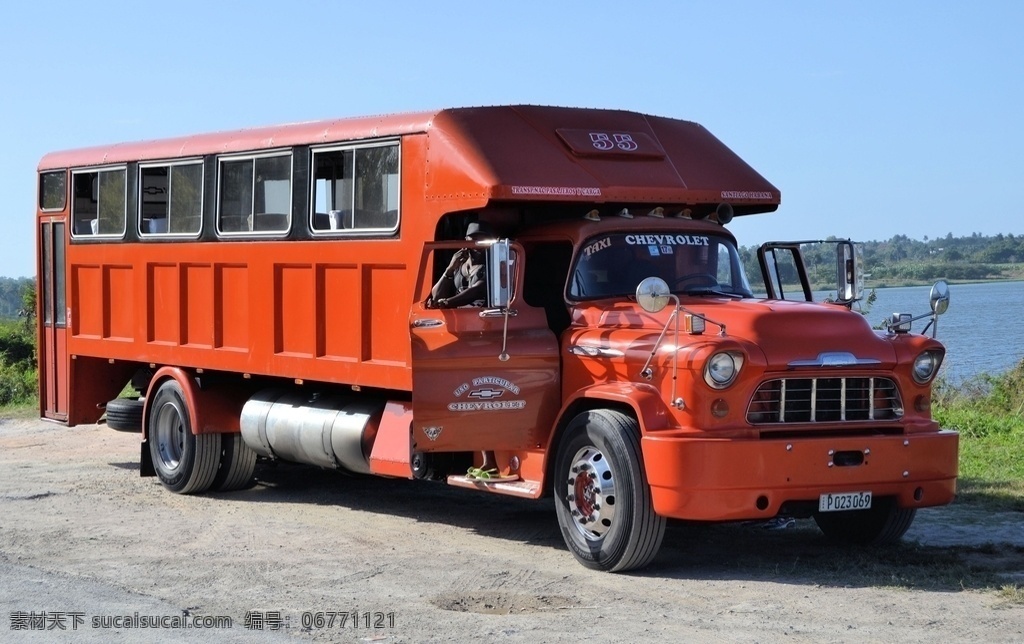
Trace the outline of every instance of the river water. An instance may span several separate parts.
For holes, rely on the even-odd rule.
[[[940,375],[950,382],[962,382],[982,373],[995,375],[1006,371],[1024,359],[1024,282],[991,282],[975,284],[950,284],[951,299],[949,309],[938,321],[938,338],[946,347],[947,353]],[[929,312],[929,286],[876,289],[877,299],[867,312],[867,319],[876,327],[894,312],[912,313],[916,316]],[[912,331],[921,332],[930,319],[914,322]]]

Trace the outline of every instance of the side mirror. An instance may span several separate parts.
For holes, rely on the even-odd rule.
[[[504,308],[508,306],[512,295],[512,281],[514,256],[508,239],[502,239],[489,246],[487,254],[488,306],[496,308]]]
[[[940,280],[933,285],[930,292],[930,308],[935,315],[943,315],[947,310],[949,305],[950,297],[948,284],[944,280]]]
[[[656,313],[662,310],[668,305],[670,298],[670,291],[667,282],[659,277],[652,276],[642,280],[637,287],[636,292],[636,299],[641,308],[650,313]]]
[[[837,270],[837,294],[839,301],[848,303],[862,298],[864,289],[863,256],[862,247],[848,240],[838,242],[836,246]]]

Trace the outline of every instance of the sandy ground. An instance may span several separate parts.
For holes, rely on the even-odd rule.
[[[301,466],[260,464],[255,486],[240,492],[194,496],[172,495],[153,478],[138,477],[138,437],[97,425],[73,428],[24,419],[0,421],[0,641],[280,641],[600,641],[845,642],[1024,641],[1024,605],[1013,603],[984,584],[956,583],[943,587],[903,571],[895,583],[859,578],[847,552],[826,544],[807,521],[781,532],[750,525],[715,527],[670,524],[663,549],[650,568],[626,576],[594,572],[577,565],[560,540],[551,500],[531,502],[418,482],[349,477]],[[956,505],[922,512],[897,552],[941,560],[953,551],[986,560],[1016,583],[1024,583],[1024,527],[1020,513],[987,513]],[[232,617],[231,628],[143,630],[139,620],[150,617]],[[136,622],[103,629],[103,619],[137,615]],[[866,549],[859,557],[882,556]]]

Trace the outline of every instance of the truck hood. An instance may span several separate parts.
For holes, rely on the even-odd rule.
[[[749,350],[761,350],[769,370],[786,369],[796,363],[806,366],[850,366],[861,364],[875,368],[893,368],[898,360],[893,345],[875,332],[862,314],[837,305],[776,300],[736,300],[720,298],[687,299],[681,302],[686,309],[706,316],[709,320],[704,338],[716,337],[719,329],[712,321],[726,325],[727,337],[747,341]],[[610,307],[580,307],[575,312],[579,323],[596,326],[606,331],[610,328],[643,330],[645,336],[655,329],[659,332],[669,318],[672,306],[656,314],[649,314],[633,303],[619,302]],[[626,332],[622,339],[634,334]]]
[[[838,366],[849,361],[870,362],[877,361],[879,366],[892,368],[897,360],[894,347],[873,330],[864,315],[838,305],[784,301],[747,301],[740,302],[717,302],[692,308],[712,319],[726,324],[728,335],[745,339],[761,349],[770,367],[781,368],[796,362],[811,364],[823,362],[823,366]]]

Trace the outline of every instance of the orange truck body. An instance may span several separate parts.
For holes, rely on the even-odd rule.
[[[143,471],[148,471],[158,389],[172,380],[180,389],[191,435],[239,436],[259,454],[389,476],[433,478],[484,491],[536,498],[564,487],[555,456],[582,414],[610,411],[635,426],[642,486],[635,501],[652,509],[650,523],[667,518],[713,521],[814,514],[822,495],[861,490],[904,510],[949,503],[956,490],[957,434],[941,430],[930,416],[930,378],[920,383],[911,370],[923,351],[942,359],[942,345],[925,335],[875,332],[859,313],[840,305],[706,293],[677,296],[687,312],[715,321],[705,332],[672,332],[671,309],[650,313],[622,293],[592,298],[576,283],[583,263],[614,245],[665,263],[706,245],[722,256],[735,245],[719,206],[738,216],[775,211],[781,193],[698,123],[620,111],[508,105],[306,123],[53,153],[41,159],[38,229],[40,415],[70,425],[100,421],[106,404],[132,382],[143,396]],[[486,310],[433,308],[428,296],[469,221],[484,221],[508,241],[508,299]],[[375,179],[396,208],[371,214],[384,226],[328,227],[321,186],[350,190],[352,179],[331,179],[329,159],[383,148],[396,153],[396,165]],[[294,429],[294,443],[277,453],[266,433],[286,398],[306,410],[367,408],[353,458],[307,454],[308,424]],[[187,232],[156,234],[147,213],[167,207],[151,175],[172,176],[185,161],[201,178],[201,213]],[[256,169],[248,229],[229,230],[228,166],[272,157],[289,170],[275,187]],[[720,389],[707,379],[707,361],[723,351],[739,363],[735,379]],[[640,566],[654,555],[615,555],[607,565],[569,545],[584,564],[613,570]],[[269,204],[275,189],[288,200],[269,230],[259,230],[260,198]],[[102,183],[123,190],[123,222],[108,217]],[[489,453],[498,472],[492,481],[462,474],[468,466],[481,466]],[[812,406],[807,415],[787,417],[786,389]],[[582,533],[584,550],[607,535],[600,529]],[[249,404],[267,406],[245,433]],[[625,273],[639,263],[636,253],[610,270]]]

